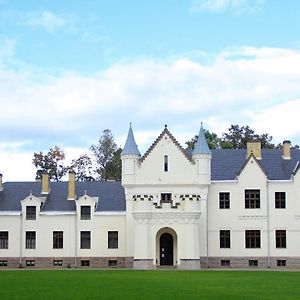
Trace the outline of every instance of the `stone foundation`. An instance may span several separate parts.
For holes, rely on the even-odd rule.
[[[181,263],[177,265],[177,269],[180,270],[197,270],[201,269],[200,259],[181,259],[180,262]]]
[[[134,259],[133,262],[133,269],[140,270],[147,270],[156,269],[156,265],[153,264],[153,260],[151,259]]]

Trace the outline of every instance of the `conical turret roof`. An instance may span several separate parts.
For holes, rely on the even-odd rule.
[[[133,133],[131,123],[130,126],[128,133],[127,139],[124,147],[122,151],[121,155],[136,155],[140,156],[140,153],[136,144]]]
[[[198,138],[193,150],[192,155],[199,154],[211,154],[211,151],[208,146],[205,136],[204,130],[201,122],[201,127],[199,133]]]

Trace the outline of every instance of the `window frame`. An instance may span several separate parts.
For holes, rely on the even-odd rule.
[[[230,192],[219,192],[219,209],[230,209]]]
[[[25,238],[25,249],[36,249],[36,231],[26,231]],[[30,236],[31,235],[33,236]]]
[[[63,249],[63,231],[53,231],[53,249]]]
[[[285,209],[286,207],[286,192],[275,192],[275,209]]]
[[[287,248],[286,230],[275,230],[275,244],[277,249],[282,249]]]
[[[89,205],[81,205],[80,208],[80,219],[83,220],[91,220],[91,206]]]
[[[261,230],[245,230],[245,248],[250,249],[254,249],[261,248]]]
[[[108,231],[108,249],[118,249],[119,245],[119,241],[118,243],[119,238],[118,231]]]
[[[0,249],[8,249],[9,247],[9,232],[7,231],[0,231]]]
[[[169,162],[168,155],[164,155],[164,172],[168,172],[169,170]]]
[[[172,203],[172,193],[161,193],[161,203]]]
[[[245,205],[245,209],[259,209],[261,208],[260,201],[261,198],[260,193],[260,189],[245,189],[244,193]],[[259,195],[258,196],[258,197],[255,196]]]
[[[36,220],[36,206],[26,206],[26,220]],[[31,210],[33,211],[30,211]]]
[[[231,234],[230,230],[220,230],[219,233],[219,244],[220,248],[224,249],[225,248],[231,248]]]
[[[80,249],[91,249],[91,231],[80,231]]]

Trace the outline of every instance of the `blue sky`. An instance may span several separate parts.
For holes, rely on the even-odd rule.
[[[250,125],[259,133],[267,132],[274,137],[275,142],[281,142],[284,138],[300,145],[300,128],[298,124],[300,105],[300,2],[292,0],[194,0],[132,1],[128,0],[92,1],[18,1],[0,0],[0,172],[4,174],[4,180],[33,180],[35,171],[31,163],[33,152],[45,151],[56,144],[65,149],[68,161],[88,151],[89,146],[97,141],[103,129],[111,129],[119,146],[123,145],[130,121],[132,122],[137,142],[143,153],[163,129],[165,123],[182,144],[198,132],[201,120],[207,129],[222,134],[231,124]]]

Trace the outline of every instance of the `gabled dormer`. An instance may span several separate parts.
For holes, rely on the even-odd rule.
[[[24,220],[37,220],[37,219],[39,216],[41,209],[43,202],[44,204],[45,198],[43,197],[37,197],[30,193],[28,197],[21,201],[22,213]]]
[[[98,201],[98,197],[91,197],[86,194],[82,196],[77,200],[76,201],[76,207],[78,218],[78,219],[83,221],[92,220],[94,216],[95,212],[97,208]]]

